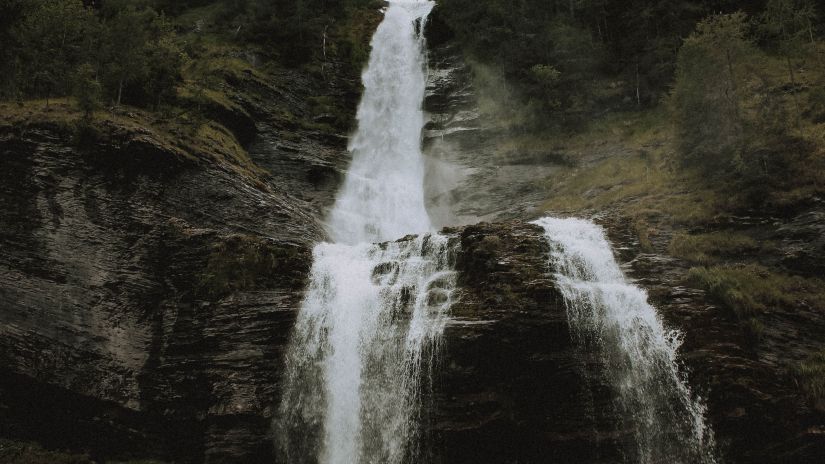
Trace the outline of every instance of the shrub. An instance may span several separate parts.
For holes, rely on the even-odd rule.
[[[709,264],[719,261],[719,257],[732,256],[742,253],[757,251],[760,247],[756,241],[750,237],[732,232],[716,232],[692,235],[682,233],[674,235],[669,248],[670,253],[674,256],[689,261],[702,264]]]
[[[813,404],[816,409],[825,413],[825,349],[813,355],[803,362],[799,363],[795,370],[795,375],[797,382],[805,395]]]
[[[678,55],[676,78],[671,100],[681,156],[686,164],[693,164],[708,171],[727,168],[745,143],[744,124],[742,115],[744,99],[744,76],[748,75],[747,68],[756,51],[746,36],[747,19],[743,13],[736,14],[711,16],[698,24],[697,31],[686,40]]]
[[[731,312],[738,319],[744,322],[751,318],[756,317],[776,307],[792,308],[802,304],[825,309],[825,284],[820,279],[786,275],[773,272],[764,267],[752,264],[692,268],[688,274],[688,281],[693,285],[706,291],[709,296]]]

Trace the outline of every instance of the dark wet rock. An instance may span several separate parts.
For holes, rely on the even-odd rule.
[[[781,243],[782,257],[782,263],[787,267],[807,275],[820,276],[825,275],[825,207],[804,212],[794,217],[776,229],[773,238]]]
[[[451,310],[452,318],[446,329],[428,408],[431,461],[449,463],[563,462],[596,463],[622,462],[622,454],[629,449],[632,432],[616,428],[618,423],[613,404],[614,394],[599,375],[601,362],[596,353],[584,351],[574,344],[567,321],[564,304],[548,272],[547,246],[541,228],[521,223],[471,225],[457,232],[460,242],[457,264],[461,297]]]
[[[642,252],[631,220],[606,213],[598,221],[606,228],[613,243],[625,245],[617,252],[626,273],[649,292],[650,298],[668,325],[680,329],[685,337],[679,356],[688,369],[690,382],[696,392],[706,399],[709,420],[715,431],[720,452],[725,462],[762,464],[801,463],[820,464],[825,453],[825,418],[804,396],[793,375],[793,366],[821,348],[825,342],[825,314],[803,307],[774,307],[766,314],[759,317],[764,327],[756,344],[733,314],[710,301],[703,291],[686,286],[685,277],[689,264],[665,254],[672,232],[663,226],[652,242],[652,251]],[[812,239],[811,229],[817,230],[816,214],[805,214],[778,228],[775,220],[753,218],[740,228],[752,227],[761,231],[768,224],[778,234],[788,237],[791,230]]]
[[[37,441],[49,447],[88,451],[95,457],[155,457],[187,462],[247,462],[270,453],[267,443],[269,407],[275,400],[282,348],[289,333],[311,260],[310,246],[324,234],[298,200],[250,175],[240,175],[234,166],[167,146],[147,132],[123,129],[117,136],[78,147],[69,133],[48,125],[0,128],[0,244],[0,436]]]
[[[319,220],[333,200],[347,162],[346,142],[361,86],[339,63],[328,63],[325,76],[312,76],[292,70],[272,71],[266,80],[253,70],[255,57],[248,72],[225,76],[228,86],[222,90],[229,100],[202,101],[206,115],[228,129],[242,145],[250,145],[251,164],[165,137],[137,115],[124,115],[133,123],[123,125],[108,119],[96,121],[90,136],[83,136],[71,123],[29,122],[0,127],[0,437],[40,443],[49,448],[85,451],[96,459],[154,458],[180,462],[272,462],[270,426],[282,368],[282,353],[296,316],[311,263],[311,246],[326,237]],[[321,95],[333,102],[320,111],[309,103]]]

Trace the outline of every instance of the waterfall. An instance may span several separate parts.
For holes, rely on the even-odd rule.
[[[408,234],[429,232],[432,226],[424,204],[424,162],[421,150],[421,135],[425,120],[421,106],[424,99],[427,79],[423,29],[427,16],[434,4],[428,1],[392,1],[372,40],[372,49],[367,70],[362,77],[365,90],[357,115],[359,127],[350,144],[353,160],[329,218],[330,235],[338,243],[379,242],[396,239]]]
[[[449,238],[435,234],[424,204],[424,165],[420,148],[424,116],[421,108],[427,80],[423,27],[433,3],[428,1],[391,1],[372,40],[372,52],[363,79],[365,91],[357,113],[359,127],[349,146],[353,159],[342,188],[329,215],[328,228],[334,243],[322,243],[314,248],[310,282],[287,353],[282,395],[275,426],[277,444],[284,462],[346,464],[416,461],[421,391],[454,297],[455,274],[451,269],[451,247]],[[421,235],[392,242],[409,233]]]
[[[715,464],[713,435],[704,420],[705,408],[702,402],[693,396],[677,362],[677,352],[680,342],[680,333],[665,329],[654,307],[649,304],[645,290],[627,282],[613,255],[611,248],[601,227],[591,222],[578,219],[543,218],[533,223],[544,228],[551,249],[550,259],[558,287],[564,298],[571,327],[578,341],[595,347],[603,358],[606,379],[618,392],[618,407],[635,434],[638,454],[633,462],[648,464],[668,462],[683,464]]]

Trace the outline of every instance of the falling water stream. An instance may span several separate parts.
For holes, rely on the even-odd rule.
[[[690,464],[715,464],[713,436],[704,419],[705,408],[701,401],[693,396],[685,379],[679,370],[676,357],[679,344],[679,333],[665,329],[655,309],[649,304],[644,290],[627,282],[615,259],[602,228],[591,222],[578,219],[543,218],[534,223],[544,228],[551,250],[550,257],[551,267],[556,273],[556,283],[566,302],[568,319],[578,342],[595,347],[604,360],[604,375],[618,393],[618,407],[635,436],[636,457],[630,461],[645,464],[667,463]]]
[[[362,77],[365,89],[358,111],[358,129],[351,140],[352,163],[327,221],[331,243],[321,243],[314,248],[310,282],[287,352],[282,397],[275,425],[276,442],[282,462],[338,464],[421,462],[418,452],[422,389],[455,296],[456,275],[451,266],[453,251],[448,238],[435,233],[424,203],[424,164],[421,151],[422,110],[427,74],[423,29],[433,1],[390,0],[373,40],[369,64]],[[712,438],[704,423],[704,407],[694,399],[676,364],[677,333],[666,331],[642,289],[626,283],[600,227],[586,221],[548,218],[535,222],[545,228],[558,287],[566,299],[569,320],[580,341],[597,344],[605,362],[605,374],[619,394],[619,404],[636,436],[638,455],[632,462],[714,464]]]
[[[448,238],[435,234],[424,204],[424,165],[421,152],[421,132],[425,121],[422,106],[427,78],[423,28],[434,2],[391,0],[373,39],[369,64],[363,76],[365,91],[358,110],[358,130],[351,141],[352,164],[329,216],[328,227],[333,243],[323,243],[314,248],[310,282],[288,351],[285,381],[276,432],[282,460],[291,463],[315,462],[335,464],[394,463],[416,459],[421,388],[454,296],[455,274],[450,268],[450,246]],[[408,234],[420,234],[416,238],[394,241]]]

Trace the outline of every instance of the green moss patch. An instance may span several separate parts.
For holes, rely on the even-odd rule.
[[[794,276],[774,272],[762,266],[751,264],[748,265],[732,266],[695,267],[688,272],[688,279],[691,284],[706,291],[708,295],[729,310],[742,321],[746,321],[752,317],[756,317],[778,307],[791,308],[802,305],[825,309],[825,283],[819,279]]]

